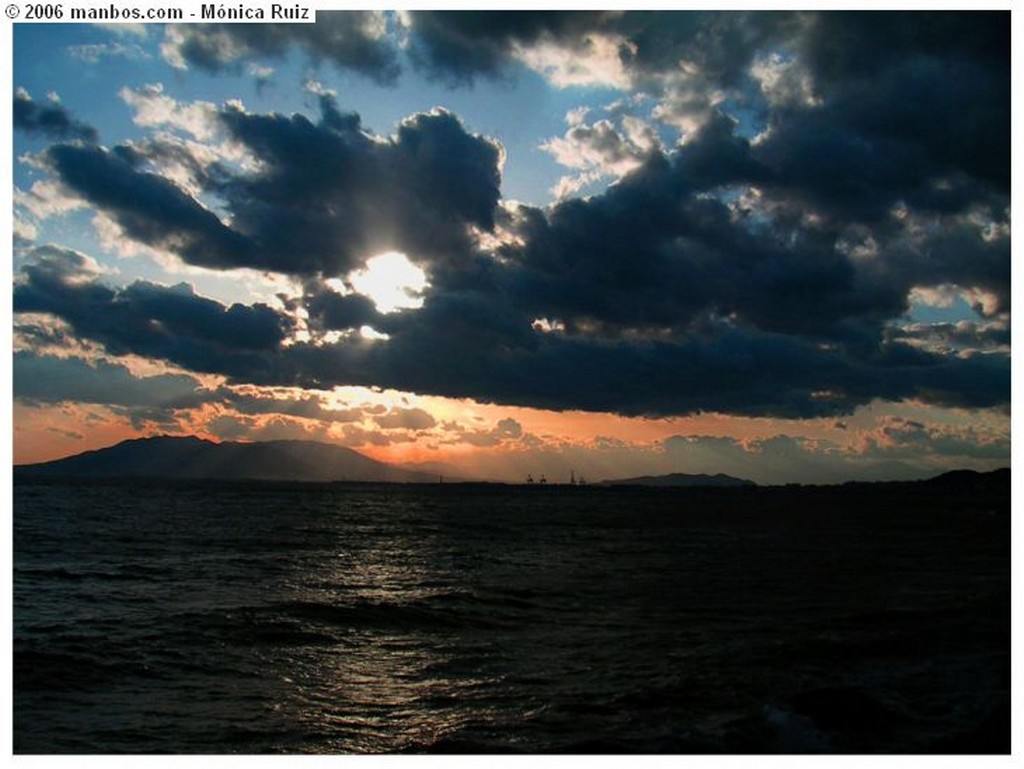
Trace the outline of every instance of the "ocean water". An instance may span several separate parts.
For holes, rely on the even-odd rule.
[[[15,753],[364,753],[368,752],[773,753],[1009,752],[1010,520],[1006,511],[910,503],[898,495],[868,504],[835,492],[700,491],[538,487],[18,482],[14,486],[13,650],[14,654],[13,736]]]

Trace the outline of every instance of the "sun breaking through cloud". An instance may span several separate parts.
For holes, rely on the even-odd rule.
[[[926,474],[945,465],[1005,464],[1010,395],[1009,36],[1004,13],[655,12],[320,12],[317,25],[151,27],[128,43],[110,28],[15,28],[15,387],[18,454],[47,455],[110,433],[80,422],[141,434],[163,431],[237,437],[292,433],[386,451],[403,444],[420,459],[470,461],[496,475],[520,473],[524,456],[608,460],[630,469],[695,467],[716,444],[721,462],[740,461],[782,480],[785,462],[814,474]],[[400,393],[406,410],[381,419],[363,410],[348,424],[335,419],[320,399],[345,390]],[[147,385],[192,388],[159,404],[137,402]],[[78,371],[79,386],[61,385],[61,371]],[[830,426],[857,423],[859,437]]]

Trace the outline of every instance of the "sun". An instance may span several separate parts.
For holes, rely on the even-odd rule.
[[[405,254],[395,251],[389,251],[367,259],[365,268],[349,273],[348,282],[355,290],[371,299],[380,313],[390,313],[405,309],[415,309],[421,307],[424,301],[423,293],[429,286],[425,272],[410,261]]]

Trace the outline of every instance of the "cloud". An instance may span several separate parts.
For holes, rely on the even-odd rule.
[[[505,438],[517,439],[523,437],[523,429],[519,422],[511,418],[505,418],[498,421],[495,429],[495,433]]]
[[[562,199],[578,191],[583,185],[608,176],[621,177],[640,166],[653,150],[660,149],[660,142],[655,131],[637,119],[627,116],[623,119],[623,130],[618,130],[610,120],[604,119],[588,124],[571,113],[567,118],[571,125],[565,136],[552,138],[540,145],[541,149],[551,154],[560,165],[581,172],[575,177],[564,177],[559,183],[555,199]]]
[[[820,99],[816,93],[809,71],[793,58],[787,57],[776,51],[759,55],[754,60],[750,67],[750,74],[759,83],[762,94],[771,107],[820,107]]]
[[[612,109],[600,120],[575,111],[566,134],[546,147],[582,178],[617,177],[605,191],[539,208],[501,201],[502,146],[469,130],[455,114],[441,109],[410,115],[390,136],[374,135],[323,86],[309,85],[319,104],[319,116],[254,113],[239,105],[183,105],[154,87],[125,92],[143,127],[190,131],[194,141],[156,137],[114,147],[57,143],[36,157],[57,191],[93,205],[134,241],[175,254],[189,264],[223,270],[245,267],[301,278],[302,292],[282,311],[263,305],[225,307],[184,288],[142,283],[110,289],[74,260],[41,252],[20,270],[14,309],[54,314],[113,354],[128,350],[243,383],[318,388],[357,384],[506,404],[652,415],[707,412],[778,417],[837,416],[877,399],[982,408],[1010,403],[1008,322],[1010,303],[1008,72],[1005,14],[968,15],[964,24],[987,45],[961,39],[955,15],[902,17],[801,14],[507,14],[409,13],[410,56],[428,71],[457,83],[502,74],[529,49],[571,50],[597,35],[630,41],[617,49],[620,63],[652,97]],[[402,253],[428,276],[420,305],[385,314],[345,282],[372,257],[391,249]],[[924,297],[946,293],[966,298],[980,317],[959,328],[915,325],[907,315]],[[232,163],[212,151],[213,135],[236,144],[251,162]],[[684,116],[690,121],[675,146],[662,146],[663,122]],[[242,45],[232,30],[221,42]],[[830,35],[838,58],[827,56]]]
[[[524,438],[524,432],[520,423],[513,418],[503,418],[493,427],[489,429],[464,429],[456,425],[452,426],[455,437],[450,442],[457,443],[462,443],[481,448],[489,448],[514,444]]]
[[[417,11],[406,14],[410,30],[410,55],[417,66],[430,75],[453,84],[469,84],[476,76],[502,77],[519,52],[530,51],[538,44],[553,45],[562,40],[578,50],[585,48],[588,36],[598,31],[607,20],[616,16],[615,12],[521,11],[496,14],[477,11]],[[557,52],[550,48],[547,57],[538,56],[537,64],[549,66],[556,72],[565,70],[552,61]]]
[[[15,351],[13,359],[13,393],[15,399],[25,402],[40,403],[77,402],[129,407],[165,407],[192,396],[200,385],[198,380],[188,375],[178,374],[164,374],[149,376],[136,376],[122,365],[103,360],[89,361],[75,356],[59,358],[27,351]]]
[[[913,323],[893,327],[889,338],[923,349],[938,352],[965,354],[996,352],[1010,354],[1010,329],[1008,320],[1001,320],[982,322],[964,320],[955,322],[929,323]]]
[[[34,181],[28,191],[23,190],[16,187],[14,191],[14,201],[15,209],[22,209],[34,217],[41,220],[57,215],[62,215],[86,206],[74,193],[55,180],[47,179]]]
[[[303,299],[311,324],[315,328],[325,330],[352,330],[366,326],[375,327],[380,324],[380,314],[371,298],[357,293],[341,294],[313,281],[306,285]]]
[[[415,11],[407,14],[411,56],[415,64],[432,75],[454,84],[471,83],[475,77],[505,78],[516,64],[524,64],[545,75],[557,87],[580,85],[619,88],[642,86],[655,90],[680,74],[706,87],[717,84],[732,85],[742,78],[745,67],[759,49],[785,40],[800,23],[797,14],[586,11],[524,11],[505,13],[434,11]]]
[[[15,129],[58,139],[78,139],[88,143],[95,143],[98,139],[98,134],[95,128],[74,118],[56,98],[51,98],[48,104],[42,104],[34,100],[29,93],[21,88],[15,90],[13,105],[13,124]]]
[[[12,222],[12,230],[13,246],[15,250],[27,248],[33,244],[38,234],[38,230],[36,226],[26,220],[19,218],[15,215]]]
[[[52,427],[46,427],[46,431],[54,434],[66,439],[74,441],[82,441],[85,439],[85,435],[80,432],[72,430],[68,430]]]
[[[117,151],[137,169],[171,183],[186,198],[197,202],[205,189],[223,177],[225,157],[221,148],[202,144],[169,133],[159,132],[155,137],[139,140],[132,140],[118,146]],[[118,225],[117,237],[121,242],[117,247],[110,249],[128,253],[146,246],[159,250],[163,241],[154,238],[149,242],[132,238]],[[112,210],[110,214],[106,213],[103,205],[96,218],[117,224],[114,220],[120,216],[108,202],[105,207]],[[143,205],[138,208],[138,216],[150,216]],[[79,196],[78,201],[80,205],[86,205]],[[142,184],[149,177],[142,177]]]
[[[287,391],[222,386],[212,390],[197,392],[192,407],[207,404],[216,404],[226,409],[249,416],[268,415],[277,415],[328,423],[347,423],[363,421],[367,411],[362,408],[333,408],[327,406],[323,395],[291,390]]]
[[[205,421],[202,426],[204,430],[224,440],[243,439],[249,441],[304,440],[335,443],[336,439],[329,425],[280,417],[265,420],[235,415],[223,414]]]
[[[120,58],[132,61],[138,61],[150,59],[153,57],[138,44],[110,43],[74,45],[68,47],[68,53],[74,58],[93,65],[104,59],[111,58]]]
[[[860,454],[867,457],[896,457],[910,459],[930,455],[1010,461],[1010,439],[1008,433],[998,434],[975,425],[956,425],[928,424],[901,417],[891,416],[883,419],[877,427],[860,435]]]
[[[342,444],[352,447],[360,447],[368,445],[381,447],[399,443],[411,442],[415,440],[414,436],[388,432],[382,432],[378,430],[369,430],[357,425],[344,425],[342,432]]]
[[[561,203],[546,211],[520,206],[502,224],[518,237],[493,255],[473,252],[463,243],[432,265],[431,286],[420,309],[374,317],[365,301],[328,293],[310,284],[310,317],[326,329],[370,321],[386,342],[347,337],[328,344],[295,343],[284,346],[286,318],[265,307],[227,309],[191,296],[215,319],[235,317],[240,341],[244,322],[263,323],[265,343],[226,357],[227,339],[218,347],[180,324],[188,343],[181,346],[164,328],[146,336],[137,322],[99,328],[76,307],[86,295],[98,295],[96,311],[124,312],[140,300],[183,293],[140,283],[116,293],[91,282],[56,293],[38,264],[25,267],[25,282],[16,289],[16,309],[53,312],[102,343],[261,383],[316,387],[357,384],[549,408],[578,408],[634,414],[677,414],[703,411],[792,417],[843,413],[874,398],[922,398],[936,403],[977,407],[1007,402],[1009,361],[1005,355],[957,356],[917,350],[886,337],[886,322],[904,313],[911,286],[941,281],[937,270],[1004,291],[1001,257],[1006,239],[988,240],[954,220],[946,230],[933,227],[925,242],[944,259],[924,258],[912,236],[879,232],[895,243],[889,264],[884,239],[878,256],[867,263],[837,247],[840,234],[790,223],[747,222],[724,202],[703,195],[708,187],[763,172],[747,145],[723,124],[710,124],[695,139],[669,154],[657,152],[603,195]],[[261,173],[274,182],[298,173],[299,150],[288,137],[291,130],[321,132],[309,123],[273,116],[256,122],[257,136],[279,143],[259,153],[277,163]],[[150,185],[185,208],[177,230],[202,239],[206,218],[187,205],[184,193],[108,154],[101,156],[135,185]],[[389,145],[397,155],[433,140],[433,120],[456,140],[478,146],[447,113],[419,116]],[[281,233],[317,234],[322,249],[324,230],[312,220],[307,227],[285,227]],[[463,215],[483,223],[490,212],[468,200]],[[344,271],[345,263],[313,263],[306,269]],[[448,210],[464,210],[454,188]],[[308,174],[294,183],[322,186]],[[537,318],[552,319],[547,331],[534,325]],[[284,206],[302,202],[295,188]],[[943,236],[953,237],[959,249],[943,244]]]
[[[892,181],[913,171],[917,162],[971,169],[971,174],[1008,189],[1009,167],[1002,161],[1009,145],[1009,27],[1005,13],[943,13],[927,19],[920,13],[897,14],[817,12],[526,12],[495,14],[476,12],[409,12],[410,55],[423,69],[454,84],[469,83],[477,76],[506,77],[522,62],[546,74],[555,85],[585,84],[640,89],[659,99],[654,115],[688,134],[700,129],[730,102],[745,108],[754,119],[763,120],[779,153],[795,144],[786,154],[793,166],[802,158],[808,175],[817,170],[824,187],[838,169],[829,164],[846,157],[853,164],[869,160],[872,172]],[[843,172],[836,196],[852,194],[842,186]],[[975,142],[978,133],[991,137],[991,142]]]
[[[387,24],[385,16],[380,11],[350,11],[338,13],[318,11],[316,24],[238,24],[168,25],[161,48],[164,59],[179,70],[193,67],[210,72],[240,69],[242,63],[262,58],[282,59],[293,46],[302,50],[314,63],[327,62],[339,68],[355,71],[381,84],[394,84],[399,72],[396,49],[385,35]]]
[[[120,355],[129,353],[172,362],[195,371],[249,373],[267,362],[265,356],[279,349],[291,324],[290,319],[265,305],[224,305],[197,295],[187,283],[169,287],[138,281],[120,289],[109,288],[99,282],[86,257],[72,251],[50,247],[39,247],[32,252],[14,289],[14,313],[48,313],[64,319],[80,337],[102,343],[111,354]]]
[[[773,437],[744,442],[728,437],[706,436],[673,436],[662,443],[669,462],[688,473],[697,474],[722,473],[767,484],[788,483],[837,483],[852,480],[860,481],[914,479],[930,474],[937,474],[938,468],[897,459],[866,458],[830,442],[778,434]]]
[[[358,115],[341,113],[331,96],[323,94],[321,123],[315,125],[303,116],[257,115],[230,104],[215,115],[224,132],[253,155],[256,169],[232,171],[214,157],[202,156],[194,145],[166,140],[120,145],[111,149],[60,144],[50,147],[39,160],[69,190],[116,222],[128,237],[155,249],[172,252],[191,265],[223,269],[246,267],[298,275],[343,276],[362,266],[369,257],[386,250],[403,251],[415,261],[457,258],[471,246],[470,228],[491,231],[499,198],[503,149],[494,141],[468,133],[456,116],[439,109],[406,118],[392,138],[382,139],[363,132]],[[164,96],[160,87],[152,86],[138,91],[123,91],[123,96],[139,108],[136,119],[146,125],[174,122],[203,137],[211,118],[208,104],[183,108]],[[224,216],[216,214],[186,188],[191,185],[222,200]],[[158,173],[161,165],[185,170],[182,185]]]
[[[203,426],[211,434],[224,440],[234,440],[248,437],[251,431],[257,424],[255,420],[251,418],[227,414],[222,414],[206,421]]]
[[[254,250],[249,240],[224,224],[218,216],[165,177],[139,170],[135,164],[137,157],[129,150],[109,150],[100,147],[59,144],[46,150],[44,161],[64,186],[111,217],[129,237],[154,248],[188,255],[188,262],[202,266],[226,268],[245,265],[247,255]]]
[[[571,12],[526,12],[491,14],[479,12],[409,12],[409,52],[414,64],[430,75],[455,85],[472,83],[476,77],[509,78],[523,65],[542,74],[555,87],[592,86],[621,89],[639,89],[660,99],[656,114],[660,119],[687,131],[699,128],[726,99],[740,97],[753,83],[748,68],[758,53],[785,45],[806,26],[805,15],[790,13],[699,12]]]
[[[165,94],[163,83],[147,84],[137,89],[122,88],[118,95],[124,102],[135,109],[134,124],[141,127],[171,126],[186,131],[198,140],[208,140],[214,135],[218,128],[216,104],[199,101],[183,105]]]
[[[403,121],[394,137],[379,140],[362,130],[358,115],[340,113],[332,97],[321,95],[322,121],[316,126],[302,116],[256,115],[229,108],[221,116],[231,136],[243,145],[262,163],[260,172],[233,180],[222,190],[236,230],[243,232],[267,256],[261,265],[296,274],[342,276],[362,266],[367,258],[387,250],[402,251],[415,261],[448,258],[469,248],[469,227],[491,230],[500,193],[500,168],[504,150],[493,141],[468,133],[454,115],[443,110],[417,114]]]
[[[96,23],[95,26],[117,37],[136,37],[140,39],[146,39],[148,36],[147,24],[121,23]]]
[[[437,423],[436,419],[428,412],[420,408],[414,408],[404,409],[393,406],[387,413],[373,417],[373,421],[382,428],[387,429],[426,430],[434,427]]]
[[[637,50],[629,41],[620,35],[591,33],[583,35],[570,49],[558,43],[542,40],[530,45],[513,47],[514,56],[528,67],[542,74],[553,85],[560,88],[595,86],[623,89],[629,88],[632,81],[625,63]]]
[[[782,434],[742,440],[729,437],[700,435],[677,435],[664,440],[661,445],[663,456],[669,467],[688,473],[724,473],[751,479],[759,483],[832,483],[854,480],[862,481],[912,479],[931,476],[952,468],[969,467],[989,469],[1010,463],[1010,438],[1008,429],[988,426],[984,421],[969,418],[950,421],[947,413],[940,422],[882,414],[865,427],[854,430],[848,425],[840,426],[843,433],[841,441]]]

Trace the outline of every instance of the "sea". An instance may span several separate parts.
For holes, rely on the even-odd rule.
[[[1007,510],[972,506],[969,499],[919,500],[908,491],[857,493],[842,490],[664,489],[466,484],[398,485],[16,480],[13,489],[13,746],[16,754],[194,754],[533,753],[554,754],[1007,753],[1010,749],[1010,516]]]

